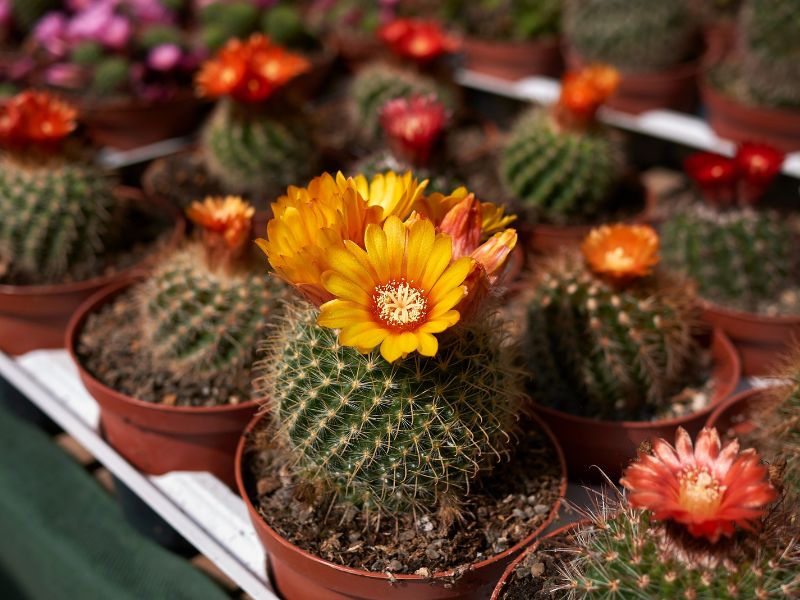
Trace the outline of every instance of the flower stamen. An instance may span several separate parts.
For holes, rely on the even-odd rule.
[[[708,517],[717,514],[725,489],[715,477],[711,474],[707,468],[688,468],[679,477],[680,490],[678,503],[688,512],[699,517]]]
[[[424,290],[418,288],[403,280],[393,280],[385,284],[377,286],[373,293],[377,316],[388,325],[397,328],[412,326],[425,318],[428,311],[428,300]]]

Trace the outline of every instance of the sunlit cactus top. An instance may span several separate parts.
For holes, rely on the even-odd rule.
[[[232,269],[247,252],[248,244],[252,239],[254,208],[237,196],[209,197],[202,202],[193,202],[186,210],[187,217],[200,228],[200,238],[206,250],[206,261],[210,269],[215,270],[219,268]]]
[[[626,282],[649,275],[659,261],[659,238],[653,227],[642,225],[617,225],[603,225],[592,230],[582,243],[581,250],[590,269],[595,273],[619,282]]]
[[[733,440],[722,449],[717,430],[705,427],[698,436],[694,449],[689,435],[684,429],[678,428],[674,447],[661,438],[653,443],[653,454],[640,454],[637,460],[627,468],[620,483],[629,491],[629,503],[634,507],[651,511],[656,520],[669,520],[682,524],[692,536],[705,538],[715,544],[721,536],[732,536],[736,526],[752,529],[752,522],[764,514],[766,506],[777,498],[776,492],[767,480],[767,470],[761,463],[758,455],[752,448],[739,453],[739,441]]]
[[[415,165],[423,165],[428,162],[433,148],[447,123],[448,115],[445,106],[434,96],[417,96],[407,98],[398,98],[391,100],[384,105],[380,113],[380,122],[399,158],[404,159]]]
[[[458,46],[456,40],[446,34],[437,22],[414,19],[397,19],[380,28],[377,33],[381,39],[396,55],[422,63],[427,63],[445,54],[454,52]]]
[[[585,126],[593,121],[597,111],[617,89],[620,81],[619,73],[612,66],[597,64],[565,74],[562,80],[560,96],[556,108],[558,118],[563,126]]]
[[[310,66],[306,59],[270,41],[265,35],[253,34],[247,41],[231,40],[211,59],[205,62],[196,76],[196,83],[199,94],[206,97],[214,98],[228,96],[239,102],[256,103],[266,99],[292,79],[308,70]]]
[[[0,108],[0,143],[5,147],[13,149],[33,146],[50,147],[58,144],[78,127],[76,122],[77,110],[48,92],[28,90],[21,93],[7,100]]]

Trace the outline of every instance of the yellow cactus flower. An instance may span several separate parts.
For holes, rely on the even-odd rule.
[[[226,197],[207,197],[202,203],[195,200],[186,210],[186,215],[192,222],[206,230],[221,234],[229,247],[236,248],[246,242],[251,230],[254,213],[254,208],[240,197],[236,196],[228,196]]]
[[[361,174],[352,179],[359,193],[367,202],[369,206],[380,206],[383,210],[384,220],[393,214],[404,220],[411,212],[414,205],[422,198],[422,194],[427,184],[427,180],[420,182],[414,178],[411,172],[406,172],[403,176],[390,171],[383,174],[377,174],[370,180]],[[337,176],[337,181],[340,185],[344,185],[346,180],[340,172]]]
[[[446,196],[440,193],[433,193],[426,197],[421,198],[413,207],[415,211],[432,220],[437,227],[442,223],[448,213],[471,194],[465,187],[459,187]],[[517,219],[516,215],[506,215],[503,207],[490,202],[480,202],[481,214],[481,229],[482,239],[485,239],[493,234],[506,228],[507,225]]]
[[[465,257],[452,262],[452,245],[449,235],[436,233],[433,223],[427,220],[417,220],[409,225],[393,214],[382,225],[368,224],[365,235],[365,249],[350,241],[344,241],[344,248],[330,250],[330,270],[322,276],[323,286],[335,298],[322,305],[318,325],[340,330],[339,339],[341,344],[355,347],[362,352],[367,352],[379,345],[382,356],[390,362],[415,351],[425,356],[434,356],[438,349],[438,340],[433,334],[442,332],[459,321],[460,315],[454,308],[466,294],[464,282],[472,267],[472,259]]]
[[[604,275],[617,280],[625,281],[646,276],[650,274],[659,261],[659,236],[651,226],[615,224],[616,225],[604,225],[593,229],[582,243],[581,250],[591,270],[600,275]]]

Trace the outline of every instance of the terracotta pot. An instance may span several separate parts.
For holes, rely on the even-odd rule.
[[[749,389],[733,396],[718,406],[711,415],[706,423],[706,427],[716,427],[721,437],[726,438],[738,437],[752,433],[756,427],[751,419],[753,415],[761,413],[775,404],[775,398],[770,389]]]
[[[719,136],[738,142],[755,141],[766,143],[788,152],[800,150],[800,109],[775,108],[761,107],[743,104],[725,95],[708,82],[702,82],[701,87],[702,97],[708,112],[708,119],[711,126]]]
[[[703,302],[703,319],[712,326],[721,330],[730,338],[740,355],[742,362],[742,371],[744,376],[754,376],[769,375],[775,364],[790,348],[794,340],[800,339],[800,316],[765,316],[729,309],[707,302]]]
[[[492,593],[490,600],[500,600],[502,594],[509,581],[512,574],[518,565],[526,558],[529,553],[536,551],[542,541],[559,536],[575,528],[589,522],[585,520],[569,523],[549,533],[545,536],[536,540],[526,551],[522,553],[513,561],[506,568]]]
[[[124,150],[142,146],[173,137],[190,133],[199,125],[202,117],[203,103],[195,97],[192,90],[188,89],[177,93],[174,98],[160,102],[147,102],[130,97],[108,98],[98,98],[80,97],[73,99],[79,111],[80,119],[95,144]]]
[[[621,80],[617,90],[606,103],[608,107],[628,113],[637,114],[651,110],[666,109],[688,112],[692,112],[697,104],[697,77],[707,59],[704,57],[683,63],[660,72],[621,72]],[[569,45],[565,51],[566,60],[570,69],[578,69],[586,63]]]
[[[240,441],[236,455],[236,475],[239,492],[244,500],[256,532],[268,555],[268,569],[273,585],[284,600],[387,600],[429,600],[448,599],[477,600],[486,598],[507,565],[550,524],[557,514],[561,499],[557,500],[544,523],[523,540],[501,553],[472,565],[461,575],[454,578],[453,571],[436,573],[427,579],[417,575],[389,575],[346,567],[322,559],[298,548],[275,532],[266,522],[252,503],[245,483],[243,470],[248,436],[267,416],[261,413],[252,421]],[[566,491],[566,469],[562,452],[555,438],[546,426],[537,420],[556,450],[563,473],[559,498],[563,498]]]
[[[552,37],[522,42],[489,41],[471,37],[463,38],[461,45],[465,58],[465,67],[476,72],[503,79],[514,81],[531,76],[539,76],[558,77],[563,70],[563,61],[561,55],[559,38]]]
[[[386,53],[384,46],[375,34],[361,33],[344,30],[329,33],[325,43],[335,51],[351,71],[356,71],[365,64],[375,60],[379,57],[384,57]]]
[[[135,274],[146,270],[155,258],[154,254],[142,259],[138,264],[113,274],[73,283],[40,285],[0,285],[0,350],[12,355],[19,355],[36,349],[63,348],[65,331],[70,318],[79,305],[103,287],[129,278]],[[184,230],[184,220],[177,215],[172,235],[165,248],[174,248],[182,237]],[[119,197],[146,203],[150,202],[136,189],[119,187],[115,192]],[[154,203],[159,210],[169,210],[164,204]]]
[[[644,442],[661,437],[670,440],[674,439],[675,430],[680,426],[687,430],[693,437],[702,428],[711,412],[736,389],[740,379],[740,361],[735,349],[725,334],[720,330],[714,330],[711,343],[711,350],[714,362],[712,378],[715,382],[714,393],[707,406],[701,410],[681,417],[656,421],[612,421],[593,419],[568,413],[546,406],[534,403],[534,410],[551,428],[560,442],[564,451],[570,476],[574,479],[586,481],[602,481],[603,477],[596,467],[600,468],[612,481],[616,481],[627,463],[636,456],[637,448]]]
[[[208,471],[233,488],[235,484],[234,457],[238,441],[245,427],[257,411],[259,403],[253,400],[234,405],[206,407],[170,406],[142,401],[111,389],[95,378],[82,366],[76,351],[79,337],[88,316],[129,288],[134,281],[130,279],[102,289],[83,303],[71,318],[66,335],[66,347],[78,370],[81,381],[100,407],[100,422],[105,439],[131,464],[144,473],[157,475],[175,471]]]

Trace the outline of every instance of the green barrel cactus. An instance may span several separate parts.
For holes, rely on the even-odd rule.
[[[496,322],[491,319],[455,327],[441,337],[437,356],[429,358],[416,354],[390,364],[376,352],[365,354],[338,343],[337,331],[316,325],[317,313],[306,305],[292,308],[281,327],[270,340],[260,382],[270,400],[280,439],[297,458],[297,465],[307,480],[320,482],[338,497],[366,510],[405,510],[438,507],[444,499],[462,496],[476,476],[491,468],[506,452],[520,397],[520,380]]]
[[[573,129],[561,127],[548,109],[536,108],[522,115],[513,128],[509,139],[501,154],[500,174],[506,188],[528,209],[538,217],[556,224],[563,224],[576,221],[590,221],[608,211],[613,198],[613,193],[623,175],[624,167],[623,153],[617,141],[603,128]]]
[[[220,181],[228,191],[238,193],[275,195],[290,185],[307,179],[313,175],[315,168],[315,154],[310,135],[306,128],[295,119],[287,120],[261,113],[255,108],[224,98],[219,101],[203,130],[201,143],[203,162],[209,173]]]
[[[609,63],[622,71],[631,72],[661,71],[689,59],[698,47],[697,25],[690,12],[687,4],[681,0],[666,2],[658,0],[568,0],[565,5],[563,28],[571,46],[585,61]]]
[[[524,41],[558,35],[562,1],[557,0],[447,0],[443,4],[441,11],[448,23],[454,23],[469,34],[485,39],[497,40],[505,42],[509,40]]]

